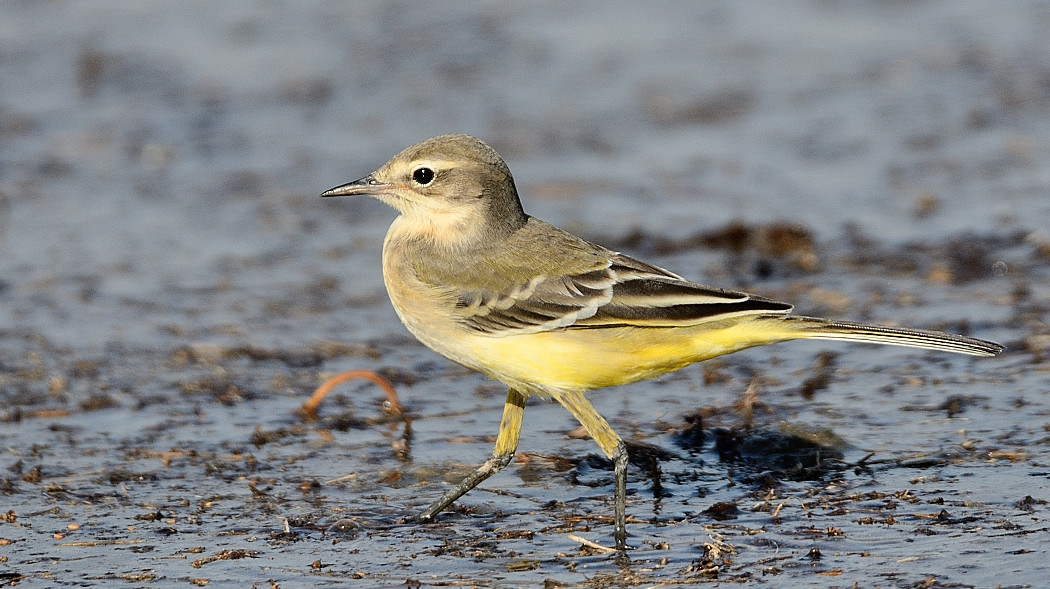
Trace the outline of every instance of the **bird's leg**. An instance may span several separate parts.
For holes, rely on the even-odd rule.
[[[492,458],[484,463],[474,472],[457,485],[449,490],[437,501],[419,515],[419,519],[424,522],[432,520],[435,515],[445,509],[457,499],[506,466],[512,459],[518,444],[526,397],[515,389],[509,389],[502,419]]]
[[[627,550],[626,539],[626,492],[628,457],[625,445],[621,439],[617,444],[615,451],[611,457],[614,463],[614,476],[615,480],[614,503],[614,537],[617,550],[623,551]]]
[[[614,491],[614,537],[617,550],[623,551],[627,550],[626,537],[626,480],[628,457],[625,444],[608,423],[594,408],[581,392],[561,393],[555,397],[566,409],[570,411],[585,428],[606,455],[613,461],[615,482]]]

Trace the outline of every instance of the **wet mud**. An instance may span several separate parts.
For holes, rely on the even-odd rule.
[[[1050,69],[1049,12],[1042,5],[948,2],[747,6],[726,2],[604,10],[603,5],[361,4],[233,3],[112,3],[0,3],[0,586],[487,586],[600,587],[746,583],[838,587],[1037,587],[1047,578],[1050,255]],[[393,214],[375,202],[317,198],[322,190],[368,173],[405,145],[449,130],[477,134],[506,156],[528,213],[696,280],[796,303],[798,313],[945,330],[997,341],[1008,347],[998,359],[822,342],[782,344],[719,358],[651,382],[596,392],[590,397],[629,446],[628,554],[612,553],[612,466],[562,408],[530,400],[516,461],[428,524],[413,517],[490,455],[506,393],[501,386],[434,355],[410,338],[390,308],[380,278],[380,243]],[[396,401],[372,379],[349,379],[304,413],[310,394],[330,375],[353,370],[378,374],[396,391]]]

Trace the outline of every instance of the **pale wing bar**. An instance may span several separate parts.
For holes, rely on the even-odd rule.
[[[616,273],[617,281],[613,287],[613,299],[597,311],[592,317],[576,322],[572,327],[591,328],[629,326],[650,327],[669,327],[690,325],[742,315],[781,315],[791,311],[792,305],[739,292],[709,287],[688,281],[665,270],[620,255],[615,258],[612,270]]]
[[[474,291],[462,294],[456,306],[463,324],[475,331],[494,336],[501,336],[539,332],[562,328],[595,328],[624,326],[665,327],[689,325],[742,315],[761,314],[781,315],[792,310],[791,305],[738,292],[708,287],[687,281],[663,269],[617,254],[612,254],[609,267],[560,278],[539,277],[505,295]]]
[[[541,277],[530,282],[529,286],[509,295],[499,296],[477,291],[462,294],[457,304],[461,322],[472,330],[489,335],[500,336],[533,333],[566,327],[580,320],[593,316],[601,306],[607,304],[612,299],[615,276],[608,267],[571,276],[550,279]]]

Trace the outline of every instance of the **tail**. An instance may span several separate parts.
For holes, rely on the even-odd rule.
[[[826,320],[817,318],[796,316],[787,316],[782,319],[790,323],[799,323],[794,327],[798,334],[799,339],[816,339],[866,342],[938,350],[984,357],[996,356],[1004,350],[1003,346],[993,342],[947,333],[932,331]]]

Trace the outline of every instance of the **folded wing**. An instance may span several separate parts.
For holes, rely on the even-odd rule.
[[[791,305],[743,293],[709,287],[690,282],[665,270],[610,251],[604,266],[566,276],[551,277],[537,276],[527,283],[503,293],[476,291],[463,293],[457,303],[457,314],[463,324],[478,332],[499,336],[529,333],[558,329],[597,328],[630,326],[645,327],[679,327],[752,314],[785,314],[791,310]]]

